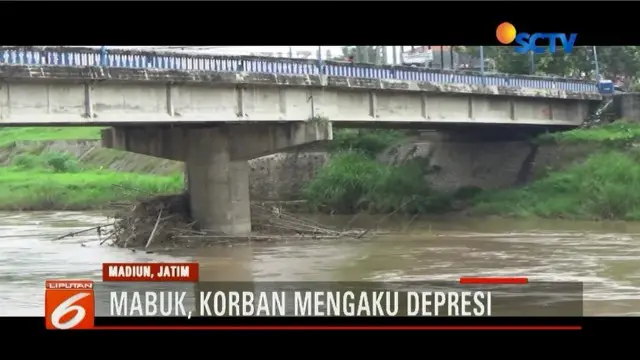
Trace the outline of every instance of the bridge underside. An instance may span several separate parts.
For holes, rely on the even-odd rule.
[[[186,162],[193,216],[204,229],[239,235],[251,231],[247,160],[302,146],[310,146],[331,139],[332,127],[445,129],[474,136],[503,137],[580,126],[589,113],[591,106],[599,101],[599,96],[563,92],[491,87],[478,87],[337,77],[333,76],[293,76],[229,72],[221,73],[137,70],[133,69],[42,67],[0,67],[0,126],[110,126],[103,134],[103,143],[107,147]]]
[[[217,126],[201,127],[119,127],[102,130],[102,141],[104,147],[127,151],[184,162],[186,163],[191,212],[194,218],[203,229],[229,234],[243,234],[251,231],[251,224],[249,190],[249,171],[248,160],[283,151],[302,145],[311,145],[332,139],[331,123],[318,123],[294,122],[285,124],[266,124],[250,126],[221,124]]]

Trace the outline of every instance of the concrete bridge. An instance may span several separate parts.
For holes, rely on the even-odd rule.
[[[558,128],[579,126],[592,107],[601,100],[595,84],[575,79],[553,78],[441,71],[408,67],[382,66],[274,58],[213,56],[119,51],[104,53],[91,49],[0,47],[0,126],[112,126],[103,132],[103,144],[108,147],[186,162],[193,215],[204,228],[227,233],[245,233],[251,230],[249,202],[247,160],[303,145],[332,139],[332,126],[373,127],[411,127],[425,129],[486,127],[531,127]]]

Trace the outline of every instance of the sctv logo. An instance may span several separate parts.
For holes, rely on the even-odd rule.
[[[496,36],[499,42],[505,45],[511,44],[515,41],[519,46],[515,46],[515,51],[520,54],[524,54],[532,51],[537,54],[542,54],[548,48],[551,53],[555,53],[558,39],[565,53],[571,53],[575,44],[577,34],[573,33],[568,35],[563,33],[517,33],[516,28],[511,23],[503,22],[496,28]],[[548,46],[538,46],[538,40],[548,40]]]

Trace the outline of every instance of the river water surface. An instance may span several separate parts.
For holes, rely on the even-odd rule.
[[[585,315],[640,315],[640,224],[549,221],[528,221],[473,219],[414,221],[410,224],[388,220],[382,226],[390,230],[403,229],[403,234],[357,241],[281,242],[216,247],[159,254],[100,246],[95,233],[54,241],[57,236],[107,222],[103,215],[94,213],[60,212],[0,213],[0,316],[43,316],[44,283],[46,279],[65,278],[100,279],[102,262],[187,261],[200,262],[200,280],[245,281],[391,281],[444,280],[457,281],[460,276],[527,276],[530,280],[563,281],[579,281],[585,284]],[[322,220],[338,224],[352,218],[331,217]],[[365,226],[373,220],[362,217],[354,225]]]

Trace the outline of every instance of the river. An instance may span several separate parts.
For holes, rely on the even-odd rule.
[[[44,279],[62,278],[100,279],[102,262],[187,261],[200,262],[201,280],[252,281],[377,281],[456,280],[461,276],[527,276],[530,280],[579,281],[585,284],[584,307],[585,315],[640,315],[640,224],[618,222],[520,221],[500,219],[460,219],[402,222],[389,220],[379,225],[390,230],[404,229],[403,234],[358,241],[280,242],[216,247],[159,254],[100,246],[95,233],[54,241],[57,236],[106,222],[104,215],[93,213],[65,212],[39,212],[35,213],[0,213],[0,316],[43,316]],[[324,222],[343,223],[352,218],[332,217]],[[371,219],[362,216],[353,225],[371,224]]]

